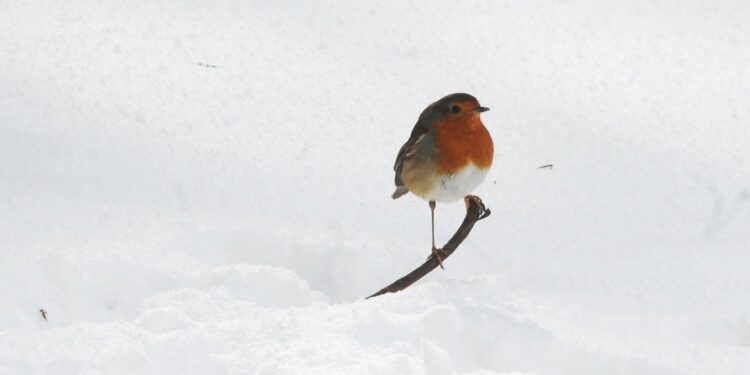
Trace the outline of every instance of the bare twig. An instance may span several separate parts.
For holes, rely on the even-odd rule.
[[[467,236],[468,236],[476,222],[489,216],[491,211],[485,207],[480,198],[476,196],[470,195],[464,198],[467,209],[466,215],[461,225],[451,239],[445,245],[442,249],[441,256],[443,261],[452,254]],[[399,279],[367,298],[371,298],[377,296],[387,293],[391,293],[403,290],[417,281],[439,266],[438,260],[431,256],[423,264],[405,276]]]

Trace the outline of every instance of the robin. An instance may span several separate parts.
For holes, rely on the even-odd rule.
[[[466,93],[457,93],[446,96],[430,105],[422,112],[408,139],[399,151],[394,165],[396,189],[391,198],[396,199],[410,192],[427,201],[431,210],[432,230],[432,254],[443,269],[441,251],[436,248],[434,237],[434,213],[436,202],[454,202],[465,197],[483,181],[492,163],[494,151],[492,138],[480,119],[480,114],[490,109],[480,105],[476,98]]]

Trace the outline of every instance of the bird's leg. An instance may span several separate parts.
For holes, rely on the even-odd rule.
[[[440,253],[442,251],[435,246],[434,231],[434,212],[436,205],[435,201],[429,201],[429,205],[431,210],[431,220],[432,242],[432,256],[434,256],[441,268],[444,269],[442,262],[442,259]]]
[[[435,201],[429,201],[429,206],[431,210],[431,226],[432,240],[432,244],[433,252],[435,248],[436,249],[434,237],[434,212],[436,205]]]

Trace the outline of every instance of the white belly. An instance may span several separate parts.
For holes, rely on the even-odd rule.
[[[484,179],[488,172],[489,168],[479,169],[472,164],[453,175],[441,177],[433,186],[432,188],[423,198],[429,201],[433,200],[440,202],[454,202],[463,198],[474,190]]]

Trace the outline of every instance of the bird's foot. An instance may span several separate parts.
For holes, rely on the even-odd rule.
[[[432,254],[427,258],[428,260],[434,257],[437,261],[440,267],[440,268],[444,270],[444,267],[442,263],[442,260],[446,258],[448,255],[446,252],[441,249],[434,247],[432,249]]]

